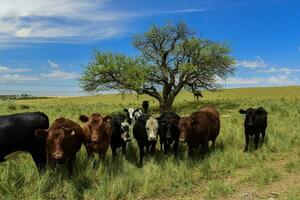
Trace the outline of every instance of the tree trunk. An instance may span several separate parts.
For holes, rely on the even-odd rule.
[[[168,98],[170,99],[163,99],[163,100],[159,102],[160,106],[160,113],[165,113],[163,112],[171,111],[172,109],[173,101],[175,100],[172,98]]]

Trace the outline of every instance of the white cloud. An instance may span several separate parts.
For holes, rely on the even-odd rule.
[[[51,66],[53,68],[59,68],[59,64],[58,64],[54,62],[49,59],[47,61],[50,67]]]
[[[31,69],[25,68],[11,68],[4,66],[0,66],[0,75],[2,72],[2,74],[17,73],[27,72],[31,71]]]
[[[0,0],[0,22],[1,26],[0,33],[0,48],[9,48],[8,43],[37,42],[65,42],[79,43],[93,40],[97,40],[109,38],[117,36],[126,32],[129,26],[128,25],[132,20],[132,18],[144,17],[154,15],[202,12],[202,9],[161,10],[149,10],[139,11],[119,10],[113,9],[113,0],[24,0]]]
[[[28,76],[17,74],[0,74],[0,81],[1,83],[14,82],[18,82],[31,81],[38,80],[38,78],[36,77]]]
[[[79,74],[75,72],[67,72],[59,70],[54,70],[48,73],[44,73],[40,74],[42,78],[44,78],[52,80],[63,80],[72,79],[76,79],[80,77],[80,74]]]
[[[259,86],[276,85],[288,85],[299,84],[299,80],[290,78],[288,74],[283,74],[285,75],[272,76],[261,78],[262,77],[243,78],[233,77],[226,80],[218,80],[218,83],[224,85],[250,85],[254,86],[259,85]]]
[[[257,68],[263,67],[262,68],[269,66],[265,62],[261,57],[257,56],[255,60],[238,60],[235,66],[240,67],[253,68],[251,69]]]
[[[296,69],[292,68],[282,67],[283,68],[276,67],[272,67],[266,70],[259,70],[256,72],[269,73],[276,73],[281,72],[287,74],[289,74],[295,72],[300,72],[300,69],[294,68]]]
[[[166,14],[171,14],[176,13],[174,14],[179,13],[189,13],[202,12],[206,10],[204,9],[183,9],[179,10],[174,10],[158,11],[154,11],[151,13]]]
[[[109,1],[105,0],[99,0],[95,1],[91,0],[49,0],[12,0],[8,1],[4,0],[0,0],[0,22],[1,26],[0,33],[0,42],[5,43],[6,41],[10,42],[27,41],[47,41],[64,40],[66,38],[79,39],[84,37],[87,38],[105,38],[113,36],[121,31],[120,25],[127,14],[121,12],[108,10],[105,6]]]

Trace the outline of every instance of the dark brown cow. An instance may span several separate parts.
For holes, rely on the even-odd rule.
[[[211,106],[207,106],[200,108],[200,110],[198,111],[205,112],[209,112],[213,114],[217,119],[220,119],[220,115],[218,111],[217,111],[215,107]]]
[[[205,112],[204,110],[192,113],[189,117],[182,117],[179,122],[180,135],[179,140],[182,142],[186,141],[188,145],[188,154],[190,158],[192,156],[193,148],[197,148],[200,144],[201,146],[201,152],[204,156],[209,151],[208,144],[209,141],[212,141],[212,146],[214,146],[214,143],[219,133],[220,129],[220,122],[219,118],[216,118],[216,116],[210,112]]]
[[[67,167],[70,174],[72,174],[73,168],[74,163],[76,158],[76,153],[79,151],[83,141],[83,133],[80,125],[73,121],[65,118],[59,118],[54,121],[49,129],[36,129],[36,135],[40,137],[46,137],[46,143],[47,161],[51,168],[59,164],[63,164],[63,163],[67,162]]]
[[[91,157],[93,153],[98,153],[99,157],[103,160],[105,159],[107,151],[109,147],[110,142],[113,128],[112,126],[112,122],[111,121],[112,117],[108,115],[106,116],[102,116],[101,114],[95,113],[93,114],[92,114],[88,117],[84,115],[81,115],[79,119],[83,122],[87,122],[82,127],[85,139],[84,143],[89,157]]]

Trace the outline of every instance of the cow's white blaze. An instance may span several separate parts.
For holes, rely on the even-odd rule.
[[[128,108],[128,111],[130,119],[134,119],[134,115],[133,117],[134,112],[134,108]]]
[[[146,122],[146,129],[149,142],[150,141],[157,140],[157,135],[158,129],[159,125],[158,127],[158,122],[154,117],[150,117]]]

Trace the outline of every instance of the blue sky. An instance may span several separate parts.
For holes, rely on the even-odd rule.
[[[9,0],[0,0],[0,94],[22,93],[26,92],[38,95],[84,95],[79,86],[78,79],[91,58],[94,49],[123,53],[130,55],[137,55],[136,51],[131,44],[131,39],[134,34],[145,32],[151,24],[163,24],[167,21],[184,21],[201,36],[217,41],[227,41],[232,49],[231,55],[237,59],[235,76],[230,77],[225,81],[219,81],[226,87],[247,87],[289,85],[300,85],[300,2],[295,0],[190,0],[182,1],[178,0],[154,1],[135,0],[127,1],[115,0]]]

